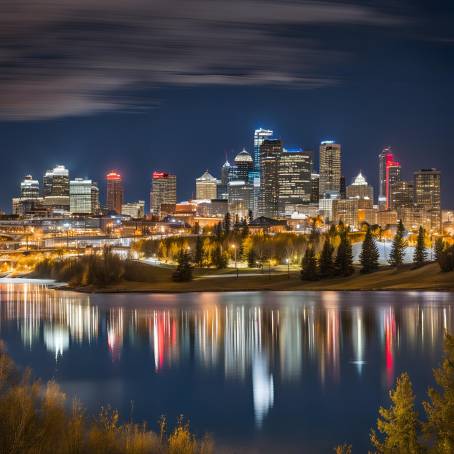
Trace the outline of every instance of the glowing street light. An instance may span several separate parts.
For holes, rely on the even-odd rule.
[[[236,245],[234,244],[232,244],[231,247],[234,251],[234,258],[235,262],[236,276],[238,279],[239,275],[237,263],[237,252]]]
[[[287,259],[285,260],[287,265],[288,277],[289,280],[290,278],[290,270],[289,268],[290,260],[289,258],[285,258]]]

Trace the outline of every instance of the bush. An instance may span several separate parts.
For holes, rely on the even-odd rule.
[[[439,256],[438,261],[440,267],[443,272],[447,272],[454,271],[454,246],[451,246],[446,248],[441,252]]]

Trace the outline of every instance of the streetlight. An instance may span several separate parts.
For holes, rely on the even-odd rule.
[[[235,268],[236,270],[236,277],[238,278],[239,276],[237,262],[237,252],[236,245],[232,244],[231,247],[234,251]]]
[[[289,258],[286,258],[287,267],[288,273],[288,279],[290,279],[290,271],[289,266],[290,262]]]

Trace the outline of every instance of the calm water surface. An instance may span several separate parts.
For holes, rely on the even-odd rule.
[[[211,432],[218,445],[235,452],[331,452],[335,444],[348,441],[353,444],[356,452],[367,452],[369,428],[375,423],[378,405],[387,403],[387,391],[398,374],[405,370],[410,373],[418,396],[422,397],[431,379],[431,368],[438,364],[441,359],[443,331],[454,329],[454,294],[414,292],[340,293],[336,292],[187,294],[179,295],[85,295],[48,289],[38,284],[0,284],[0,337],[6,341],[9,352],[20,365],[32,367],[36,376],[45,380],[55,379],[69,395],[77,395],[90,411],[109,403],[128,417],[132,412],[135,420],[148,420],[153,429],[163,412],[173,422],[179,414],[189,415],[192,427],[197,433]]]

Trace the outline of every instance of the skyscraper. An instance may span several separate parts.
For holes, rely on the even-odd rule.
[[[441,172],[433,168],[429,169],[422,169],[414,173],[415,204],[424,208],[430,218],[431,230],[438,233],[441,232]]]
[[[319,183],[320,175],[317,173],[311,173],[311,203],[318,203],[320,197],[319,196]]]
[[[414,205],[414,184],[408,181],[401,180],[394,183],[391,187],[390,208],[392,209],[409,208]]]
[[[294,206],[298,204],[310,202],[312,189],[311,174],[312,163],[310,154],[306,153],[301,149],[284,149],[281,154],[279,168],[279,190],[278,194],[279,202],[279,212],[281,216],[285,215],[287,210],[294,211]]]
[[[217,198],[217,190],[218,180],[213,176],[206,170],[204,174],[196,179],[196,199],[201,200],[205,199],[210,200]]]
[[[95,211],[95,207],[92,205],[97,202],[94,200],[93,187],[93,183],[91,179],[76,178],[70,181],[70,212],[73,214],[93,214]]]
[[[123,184],[121,175],[118,172],[112,171],[106,175],[107,187],[107,192],[106,203],[108,211],[113,211],[118,214],[120,214],[122,205],[123,204],[124,194]]]
[[[27,175],[21,183],[20,188],[20,197],[24,199],[34,199],[39,197],[39,181],[34,179],[31,175]]]
[[[264,140],[271,139],[273,135],[273,131],[261,128],[254,130],[254,169],[260,173],[260,152],[261,154],[260,148]]]
[[[231,166],[227,159],[226,160],[222,167],[221,168],[221,178],[219,182],[218,180],[217,191],[217,198],[220,199],[227,199],[228,197],[228,191],[227,186],[229,181],[229,177],[230,171]]]
[[[382,208],[389,209],[391,208],[391,189],[393,185],[401,179],[401,166],[399,162],[395,160],[391,147],[388,146],[383,149],[379,156],[379,204]]]
[[[259,211],[261,215],[273,218],[278,216],[279,212],[279,170],[282,151],[282,141],[274,139],[276,140],[264,140],[260,147],[260,194]]]
[[[365,199],[370,200],[372,205],[374,199],[374,195],[373,186],[368,184],[367,180],[360,172],[353,181],[351,185],[347,186],[346,191],[346,195],[348,199]]]
[[[43,197],[44,195],[43,205],[52,212],[65,212],[69,210],[70,206],[70,202],[69,175],[69,171],[62,165],[58,165],[54,169],[46,171],[43,180]]]
[[[176,176],[162,171],[155,171],[152,175],[152,184],[150,196],[150,211],[153,215],[160,216],[161,214],[161,206],[165,204],[168,205],[176,205]]]
[[[340,194],[341,186],[340,188],[341,180],[341,145],[333,142],[335,141],[322,141],[320,147],[320,169],[319,192],[320,198],[324,198],[326,194],[333,193]]]
[[[244,149],[236,155],[234,161],[236,168],[236,178],[243,181],[248,182],[250,172],[254,170],[254,165],[252,156]]]

